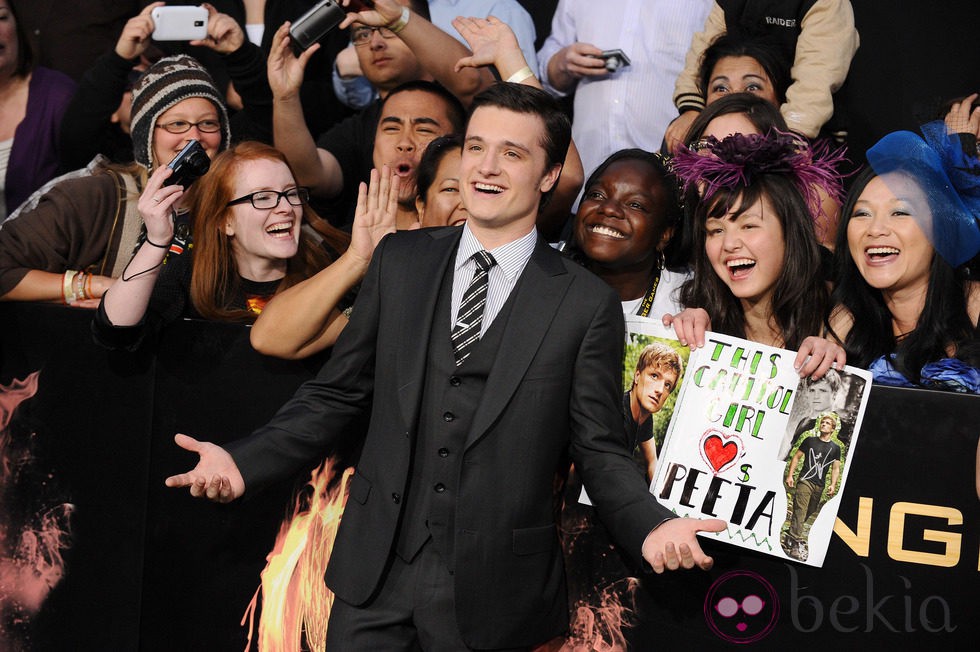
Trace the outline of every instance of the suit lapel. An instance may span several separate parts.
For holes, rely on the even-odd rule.
[[[477,410],[466,443],[467,448],[484,436],[518,388],[555,316],[572,278],[565,270],[559,254],[540,239],[514,291],[514,301],[497,354],[486,385],[487,389]]]
[[[447,266],[452,264],[462,230],[457,227],[426,231],[428,236],[413,254],[412,266],[403,270],[392,270],[388,273],[400,274],[397,297],[392,298],[402,306],[401,318],[397,332],[397,341],[395,370],[397,374],[399,407],[407,430],[412,431],[417,421],[425,375],[428,346],[441,284]]]

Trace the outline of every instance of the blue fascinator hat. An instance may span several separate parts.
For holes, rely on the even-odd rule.
[[[919,223],[936,250],[951,267],[957,267],[971,260],[980,250],[980,162],[975,153],[964,152],[958,136],[946,134],[946,127],[942,121],[936,121],[922,126],[924,138],[907,131],[898,131],[885,136],[867,152],[867,160],[877,175],[889,185],[889,176],[896,175],[909,178],[919,186],[925,195],[931,211],[931,224]]]

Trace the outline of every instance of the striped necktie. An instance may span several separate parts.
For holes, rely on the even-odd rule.
[[[457,366],[461,364],[471,352],[475,344],[479,341],[485,305],[487,300],[489,271],[496,262],[488,252],[482,250],[473,254],[472,258],[476,264],[477,268],[469,285],[464,293],[455,324],[451,336]]]

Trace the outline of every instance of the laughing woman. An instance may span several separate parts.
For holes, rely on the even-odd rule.
[[[94,321],[95,338],[106,347],[136,349],[148,331],[182,316],[251,323],[274,294],[318,272],[348,246],[347,236],[315,217],[306,205],[307,191],[297,185],[287,161],[277,149],[259,143],[245,142],[215,157],[209,173],[199,180],[193,212],[194,248],[184,253],[170,245],[174,235],[171,213],[183,194],[180,186],[163,185],[171,170],[161,165],[150,178],[137,206],[146,225],[146,238],[119,279],[104,296]],[[316,237],[309,236],[303,227],[304,219],[315,227]]]
[[[38,198],[37,205],[23,206],[18,217],[5,220],[0,231],[0,300],[29,301],[61,301],[69,305],[93,307],[119,274],[143,239],[143,214],[137,203],[151,170],[163,168],[192,140],[197,140],[210,158],[228,146],[231,135],[227,113],[220,93],[203,67],[187,55],[162,58],[146,70],[133,89],[132,130],[135,162],[131,165],[98,167],[90,174],[61,180]],[[187,243],[189,214],[182,203],[190,203],[188,198],[173,207],[179,218],[177,240]]]
[[[801,376],[821,377],[833,365],[841,369],[845,362],[844,349],[824,337],[829,309],[829,289],[821,278],[819,250],[812,215],[820,200],[818,186],[833,197],[839,193],[839,178],[833,171],[834,158],[816,158],[806,144],[793,135],[772,131],[767,134],[733,134],[720,141],[710,136],[703,151],[695,152],[682,147],[675,157],[675,170],[689,190],[697,189],[702,195],[694,214],[693,278],[683,285],[681,301],[688,309],[663,321],[673,325],[680,341],[702,347],[706,328],[774,347],[800,351],[795,364]]]
[[[836,334],[843,340],[849,358],[855,365],[870,368],[876,383],[980,393],[980,330],[980,283],[965,279],[960,267],[980,252],[980,164],[975,153],[963,152],[958,137],[948,137],[941,122],[923,126],[927,141],[908,131],[889,134],[867,152],[870,168],[856,182],[842,212],[846,222],[840,232],[837,251],[840,280],[834,295],[839,304],[832,323]]]
[[[686,273],[665,269],[665,250],[680,220],[681,214],[676,192],[676,184],[663,157],[637,149],[627,149],[616,152],[599,165],[586,182],[580,205],[574,220],[575,256],[581,256],[583,264],[616,290],[620,296],[625,313],[658,318],[680,310],[676,295],[680,285],[690,276]]]

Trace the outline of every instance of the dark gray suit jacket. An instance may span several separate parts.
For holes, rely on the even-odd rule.
[[[648,531],[672,514],[653,500],[627,449],[619,407],[624,329],[619,298],[601,281],[540,241],[514,290],[514,302],[497,355],[465,445],[455,517],[456,609],[462,637],[472,648],[512,647],[539,643],[568,628],[562,556],[555,522],[554,479],[566,472],[569,452],[604,521],[624,547],[637,556]],[[267,426],[229,448],[250,491],[329,454],[352,432],[351,425],[364,410],[371,409],[369,430],[350,485],[350,494],[326,575],[328,586],[345,602],[361,606],[375,594],[394,548],[399,519],[403,511],[426,368],[427,345],[433,319],[450,319],[450,315],[433,315],[442,277],[454,260],[461,229],[445,228],[392,234],[378,246],[347,326],[317,378],[304,385]]]

